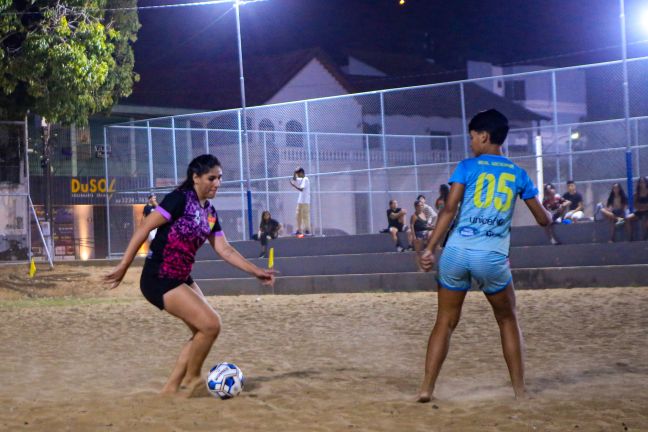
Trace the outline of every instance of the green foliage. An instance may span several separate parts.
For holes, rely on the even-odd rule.
[[[139,77],[133,72],[134,58],[131,45],[136,39],[139,23],[135,9],[125,10],[136,6],[136,0],[68,0],[65,4],[60,1],[44,0],[26,0],[18,1],[0,0],[0,107],[4,107],[3,117],[21,118],[28,110],[47,119],[49,123],[70,123],[85,124],[92,113],[109,110],[119,98],[130,95],[133,83]],[[110,11],[116,7],[122,10]]]

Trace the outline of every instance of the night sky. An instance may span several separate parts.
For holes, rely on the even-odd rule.
[[[524,62],[560,66],[619,59],[622,55],[620,46],[619,1],[612,0],[407,0],[403,7],[395,0],[268,0],[241,7],[244,57],[280,53],[302,48],[323,47],[333,55],[346,48],[380,51],[409,52],[426,55],[447,68],[465,68],[466,59],[486,60],[501,64]],[[186,62],[210,60],[224,61],[236,59],[235,17],[233,10],[223,16],[231,5],[211,5],[197,7],[143,10],[139,12],[142,27],[135,48],[137,70],[179,66]],[[640,8],[648,9],[648,2],[644,0],[627,0],[629,56],[648,55],[648,43],[637,44],[632,42],[648,39],[648,30],[639,25]],[[141,0],[140,6],[171,3],[163,0]]]

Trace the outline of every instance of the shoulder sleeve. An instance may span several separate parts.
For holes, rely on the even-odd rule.
[[[519,195],[522,200],[530,199],[538,195],[538,190],[535,186],[533,182],[528,175],[525,170],[521,169],[520,168],[521,174],[518,179],[520,183],[519,182],[518,189]]]
[[[457,166],[455,170],[451,176],[449,180],[449,184],[458,183],[463,184],[467,184],[467,172],[466,165],[465,161],[461,161]]]
[[[178,219],[184,214],[186,202],[186,196],[183,191],[175,190],[168,194],[167,194],[160,204],[155,209],[155,211],[159,212],[167,221],[172,222]]]
[[[210,208],[210,213],[208,217],[209,224],[210,226],[210,230],[211,234],[215,234],[217,236],[222,236],[224,235],[217,212],[212,205]]]

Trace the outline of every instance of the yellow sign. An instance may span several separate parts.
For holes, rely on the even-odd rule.
[[[86,183],[82,183],[79,179],[73,178],[71,180],[71,191],[73,194],[82,193],[98,193],[115,192],[115,183],[116,179],[112,179],[108,188],[106,188],[106,178],[98,179],[91,179]]]
[[[30,264],[29,273],[29,277],[32,278],[33,278],[36,273],[36,269],[35,260],[36,259],[32,258]]]
[[[269,257],[268,264],[268,268],[271,269],[274,267],[274,248],[271,247],[269,251]]]

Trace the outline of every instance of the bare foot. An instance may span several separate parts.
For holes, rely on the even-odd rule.
[[[160,390],[159,395],[164,396],[174,396],[178,395],[178,389],[168,385],[166,385]]]
[[[515,393],[515,399],[518,401],[530,399],[530,398],[525,389],[521,389],[523,390],[516,390]]]
[[[429,402],[435,398],[428,392],[421,392],[418,397],[417,400],[417,402],[421,403],[425,403]]]
[[[184,391],[183,396],[188,398],[203,397],[209,395],[202,377],[194,377],[186,381],[186,387]]]

